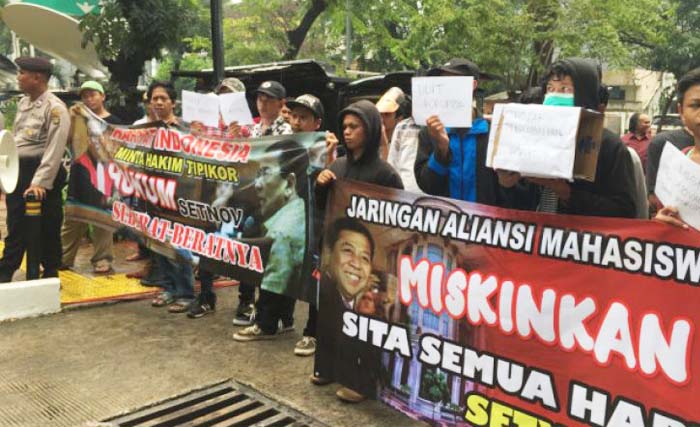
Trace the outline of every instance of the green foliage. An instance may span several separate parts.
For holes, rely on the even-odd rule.
[[[155,76],[156,80],[171,80],[171,73],[175,68],[178,64],[180,70],[196,71],[212,67],[212,62],[210,57],[206,53],[203,55],[199,53],[186,53],[182,55],[180,62],[176,64],[175,58],[171,56],[166,57],[161,63]],[[196,83],[195,78],[178,78],[174,83],[178,94],[183,90],[194,90]]]

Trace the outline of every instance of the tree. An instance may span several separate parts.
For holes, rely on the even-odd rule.
[[[136,86],[145,62],[153,58],[161,58],[164,48],[180,54],[183,50],[183,40],[202,28],[202,6],[199,0],[111,0],[105,2],[100,15],[86,15],[81,21],[81,28],[84,32],[84,42],[92,41],[103,63],[111,72],[110,81],[118,91],[120,108],[114,108],[117,114],[128,120],[137,118],[139,97]]]

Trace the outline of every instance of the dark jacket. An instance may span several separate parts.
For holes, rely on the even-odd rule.
[[[559,202],[559,213],[589,216],[623,217],[634,218],[636,212],[634,199],[635,189],[632,160],[627,149],[617,135],[604,128],[594,183],[576,179],[571,185],[571,195],[568,202]],[[598,94],[598,69],[592,61],[579,58],[571,58],[562,61],[567,67],[575,87],[575,105],[597,111],[599,101]],[[509,207],[534,211],[539,203],[540,187],[522,180],[515,188],[508,190],[510,197]]]
[[[447,158],[439,158],[436,151],[437,143],[430,136],[427,128],[423,128],[419,133],[419,145],[414,166],[416,180],[421,190],[428,194],[481,203],[491,205],[501,205],[501,199],[497,176],[494,171],[486,166],[486,156],[488,144],[488,123],[480,117],[473,121],[473,128],[461,129],[448,129],[448,135],[450,139],[450,149]]]
[[[403,189],[403,185],[399,174],[386,162],[380,158],[379,153],[381,134],[381,117],[373,103],[363,100],[352,104],[341,111],[339,117],[341,130],[343,117],[348,114],[355,114],[360,118],[365,127],[367,141],[362,155],[356,159],[352,157],[352,153],[348,152],[346,156],[339,158],[330,165],[330,169],[338,179],[350,179],[397,189]],[[315,186],[317,205],[321,208],[325,208],[328,186]],[[342,132],[340,136],[341,143],[343,143],[343,137]]]
[[[647,153],[646,177],[647,181],[647,189],[649,193],[654,193],[661,155],[666,142],[671,142],[677,148],[681,150],[694,145],[694,138],[689,132],[684,129],[679,129],[660,133],[655,136],[650,143]]]

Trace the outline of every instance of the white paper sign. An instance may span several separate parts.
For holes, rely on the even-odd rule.
[[[186,122],[200,122],[209,127],[218,127],[219,121],[219,100],[216,94],[203,94],[187,91],[182,91],[182,104],[183,120]]]
[[[662,153],[654,192],[664,206],[671,206],[676,207],[682,220],[696,229],[700,229],[700,191],[700,165],[694,162],[669,142],[666,142]]]
[[[413,118],[418,125],[425,125],[428,117],[435,115],[439,117],[445,127],[467,128],[472,126],[472,107],[473,77],[453,76],[445,77],[412,77],[412,104]]]
[[[219,95],[220,109],[224,123],[229,124],[235,121],[236,122],[241,125],[246,125],[253,124],[253,118],[248,105],[244,91],[236,93],[227,93]]]
[[[525,176],[553,178],[573,179],[574,164],[576,153],[576,139],[581,108],[577,107],[560,107],[536,105],[508,104],[497,104],[494,109],[490,131],[486,162],[488,167],[517,172]]]

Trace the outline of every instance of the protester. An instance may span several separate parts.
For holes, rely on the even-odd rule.
[[[290,125],[282,115],[281,111],[285,104],[286,90],[279,82],[273,81],[265,81],[256,89],[256,103],[260,118],[260,122],[254,126],[251,135],[253,137],[258,137],[274,135],[282,135],[291,134],[292,130]]]
[[[141,281],[151,285],[156,285],[164,289],[152,302],[152,306],[157,307],[168,306],[168,311],[174,313],[186,312],[194,297],[194,281],[191,256],[187,251],[177,250],[178,259],[171,259],[159,254],[153,254],[151,269],[148,276]],[[171,82],[163,81],[157,81],[150,84],[147,93],[155,115],[157,119],[169,125],[178,125],[181,120],[175,115],[174,110],[177,98],[177,94]]]
[[[200,293],[190,306],[187,315],[190,318],[200,318],[215,311],[217,298],[213,288],[215,275],[206,268],[206,260],[200,259],[199,277],[201,289]],[[235,121],[228,124],[224,123],[223,118],[220,117],[218,128],[212,128],[199,124],[193,123],[191,127],[208,136],[212,136],[220,138],[229,138],[250,137],[250,132],[246,126],[241,126]],[[244,84],[238,79],[234,78],[226,78],[216,87],[215,94],[234,93],[245,93],[246,89]],[[217,188],[227,188],[222,185]]]
[[[309,94],[304,94],[293,100],[287,102],[287,106],[291,109],[291,120],[290,122],[295,133],[320,131],[325,113],[323,105],[317,97]],[[313,355],[316,349],[316,331],[318,312],[314,302],[310,302],[309,306],[307,324],[303,331],[302,339],[295,343],[294,354],[300,356],[309,356]],[[327,152],[326,158],[332,158],[332,153]],[[308,227],[313,227],[313,224],[309,224]],[[335,150],[334,146],[329,150]]]
[[[44,270],[43,277],[57,277],[61,261],[61,240],[60,231],[63,218],[61,191],[66,179],[66,172],[62,165],[62,158],[64,154],[70,128],[70,118],[65,104],[48,90],[48,82],[54,68],[47,59],[38,57],[20,57],[15,61],[19,69],[17,77],[19,89],[26,95],[19,100],[13,128],[15,142],[19,158],[19,176],[16,188],[12,193],[6,195],[8,235],[5,239],[4,255],[0,261],[0,282],[10,282],[14,273],[20,265],[25,251],[25,244],[28,227],[25,217],[25,198],[31,195],[42,202],[40,238],[41,242],[41,264]]]
[[[92,155],[89,148],[81,157],[74,159],[71,166],[68,197],[83,200],[87,198],[93,200],[95,205],[100,208],[111,207],[106,205],[106,200],[112,196],[111,180],[104,166],[96,162],[96,158]],[[90,260],[95,274],[104,274],[112,272],[113,250],[113,232],[94,225],[91,238],[94,248],[94,253]],[[79,93],[81,100],[87,108],[107,123],[119,125],[124,123],[119,118],[113,115],[105,108],[104,103],[106,98],[103,86],[95,81],[86,81],[81,87]],[[61,268],[67,269],[73,266],[81,240],[88,229],[88,223],[68,219],[64,222],[61,234],[63,253]]]
[[[381,123],[381,117],[375,105],[368,101],[362,100],[350,105],[340,112],[339,119],[342,131],[342,139],[347,149],[347,155],[336,160],[329,168],[322,171],[317,178],[315,189],[317,205],[322,210],[325,206],[329,187],[337,178],[357,180],[391,188],[403,189],[401,178],[395,170],[379,156],[380,141],[382,136]],[[343,386],[336,394],[339,399],[348,402],[358,402],[364,400],[363,390],[353,390]],[[311,380],[314,384],[321,385],[328,383],[333,374],[325,366],[318,366],[319,358],[315,357],[317,368]],[[337,138],[330,132],[327,136],[329,146],[337,144]],[[325,347],[324,337],[318,335],[318,346]]]
[[[528,178],[520,180],[520,174],[503,171],[498,171],[499,184],[509,189],[507,199],[510,207],[554,213],[561,213],[596,216],[608,216],[633,218],[636,214],[634,199],[634,175],[629,153],[616,135],[604,128],[598,159],[594,183],[576,179],[573,184],[561,179]],[[572,58],[559,61],[552,65],[546,75],[543,86],[545,94],[544,105],[559,106],[576,106],[595,110],[599,109],[600,103],[598,68],[593,61],[579,58]]]
[[[275,337],[280,323],[291,328],[291,320],[296,299],[285,295],[291,287],[300,284],[306,244],[306,218],[304,198],[308,188],[306,176],[309,163],[307,150],[292,140],[282,140],[269,146],[265,151],[271,155],[262,159],[254,187],[260,203],[260,216],[264,223],[265,237],[271,239],[272,243],[260,287],[259,297],[256,306],[258,314],[253,325],[236,332],[233,336],[235,340],[243,342],[264,339],[271,339]]]
[[[697,120],[695,116],[699,107],[697,103],[689,97],[684,96],[689,92],[694,92],[700,84],[700,67],[690,71],[681,78],[677,84],[677,88],[678,110],[684,125],[683,129],[661,132],[654,137],[649,145],[647,153],[647,186],[649,193],[649,204],[652,209],[660,209],[662,205],[654,193],[659,164],[664,145],[667,141],[671,143],[680,150],[693,146],[694,142],[694,131],[692,127]]]
[[[651,119],[647,114],[634,113],[629,120],[628,132],[621,137],[622,142],[627,146],[633,149],[637,153],[645,168],[647,163],[647,153],[649,145],[651,141],[650,131],[651,125]]]
[[[402,91],[395,101],[388,96],[392,90],[390,89],[380,100],[377,105],[380,112],[385,111],[389,113],[383,113],[382,117],[389,141],[387,161],[399,174],[406,190],[415,193],[422,193],[416,181],[414,166],[419,143],[418,136],[420,129],[411,116],[411,100]],[[392,94],[399,95],[400,88],[391,88],[399,90]],[[391,133],[387,129],[394,123]],[[387,114],[391,117],[386,118]]]
[[[685,75],[679,80],[677,87],[677,95],[679,102],[679,112],[683,118],[686,130],[691,130],[693,137],[693,144],[682,149],[683,153],[693,162],[700,165],[700,68],[696,68]],[[679,215],[677,207],[671,206],[664,206],[657,213],[655,219],[686,229],[690,228]]]
[[[144,110],[145,114],[143,118],[137,120],[132,124],[135,126],[144,124],[152,122],[157,120],[153,109],[151,105],[150,100],[148,97],[148,93],[144,91],[142,98],[142,103]]]
[[[285,102],[280,111],[280,114],[286,122],[291,124],[291,109],[288,104],[289,102],[294,100],[294,98],[292,97],[287,97],[286,99],[285,97]]]
[[[253,126],[251,133],[251,137],[256,138],[266,136],[275,136],[291,134],[292,130],[291,125],[285,121],[281,114],[281,110],[284,105],[286,94],[286,90],[279,82],[273,81],[265,81],[256,90],[256,103],[259,114],[260,121]],[[254,302],[255,300],[255,286],[249,283],[241,282],[239,285],[239,302],[233,322],[234,326],[250,326],[254,324],[256,314]],[[284,328],[291,328],[293,325],[287,324]]]
[[[426,127],[418,133],[419,145],[414,166],[415,178],[421,190],[428,194],[493,205],[498,204],[499,196],[498,182],[495,172],[486,166],[486,156],[489,127],[487,121],[474,113],[474,118],[471,128],[454,128],[446,129],[438,116],[433,115],[427,119]],[[429,76],[474,76],[474,85],[473,90],[477,89],[480,72],[477,65],[467,59],[455,58],[445,64],[429,71]]]

